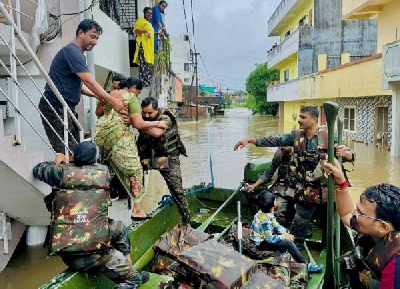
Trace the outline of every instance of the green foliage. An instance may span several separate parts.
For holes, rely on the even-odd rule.
[[[267,102],[267,87],[269,83],[275,81],[279,79],[279,70],[268,70],[266,63],[262,64],[256,64],[255,70],[250,73],[246,80],[246,90],[249,94],[248,98],[246,102],[247,107],[255,114],[269,114],[276,115],[278,111],[278,103],[274,102]]]
[[[162,65],[164,68],[168,67],[168,66],[170,62],[170,56],[171,46],[170,39],[169,37],[165,37],[162,42],[161,56],[160,54],[160,56]]]
[[[232,107],[232,102],[231,95],[227,93],[226,93],[224,94],[223,95],[224,103],[224,107],[228,108]]]

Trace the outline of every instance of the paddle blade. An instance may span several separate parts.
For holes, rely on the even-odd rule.
[[[330,102],[324,102],[323,105],[324,110],[328,127],[329,125],[330,124],[334,124],[335,121],[338,114],[339,109],[339,105],[337,103],[329,101]]]

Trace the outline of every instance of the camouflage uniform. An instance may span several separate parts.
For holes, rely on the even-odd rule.
[[[292,221],[294,214],[294,203],[293,198],[294,194],[293,181],[292,173],[290,169],[290,163],[292,158],[292,154],[288,152],[283,152],[281,148],[278,148],[272,160],[271,166],[264,172],[260,176],[264,184],[268,184],[273,177],[276,171],[278,171],[275,183],[268,189],[276,195],[277,205],[275,211],[275,215],[279,223],[286,227]]]
[[[294,146],[295,155],[290,165],[299,178],[299,183],[295,184],[297,189],[295,196],[296,204],[296,211],[294,219],[291,226],[290,231],[296,238],[297,243],[301,245],[310,232],[310,221],[312,216],[319,204],[323,203],[322,198],[326,189],[326,178],[322,170],[321,161],[327,150],[327,132],[325,128],[320,128],[311,139],[306,138],[303,130],[296,130],[286,134],[267,137],[257,138],[256,146],[265,147],[273,147]],[[321,225],[326,225],[326,220],[321,220]],[[322,237],[325,238],[325,233]]]
[[[53,192],[45,198],[46,205],[52,204],[52,224],[51,233],[52,242],[50,248],[50,253],[57,254],[61,256],[66,265],[73,269],[84,272],[92,273],[101,272],[118,284],[115,288],[123,289],[132,288],[138,288],[142,283],[142,275],[135,270],[125,256],[130,253],[131,247],[127,229],[121,221],[109,221],[108,216],[108,205],[109,199],[108,192],[104,189],[108,188],[109,176],[108,170],[105,166],[99,165],[77,167],[70,164],[59,164],[52,162],[42,162],[34,167],[33,173],[36,178],[54,187]],[[91,203],[93,193],[101,194],[107,192],[106,203],[102,197],[100,206],[96,206]],[[107,237],[100,233],[102,242],[93,247],[92,237],[99,237],[99,232],[104,232],[102,225],[106,225]],[[106,224],[102,223],[100,226],[92,220],[99,217],[105,219]],[[84,193],[91,197],[82,198],[78,201],[73,195]],[[60,244],[73,244],[73,246],[60,246]],[[81,232],[83,236],[76,236],[76,232]],[[76,239],[82,242],[75,244]],[[65,228],[62,233],[59,228]],[[86,231],[81,230],[84,226]],[[106,206],[104,212],[104,202]],[[73,221],[69,220],[72,216]],[[98,242],[99,238],[94,240]],[[59,200],[62,204],[58,204]]]
[[[142,165],[145,170],[150,169],[157,169],[163,177],[170,191],[172,197],[182,218],[183,224],[187,224],[190,223],[190,215],[188,207],[188,203],[182,186],[182,179],[179,156],[181,154],[187,157],[186,150],[179,136],[177,121],[170,111],[165,110],[160,112],[158,116],[152,121],[167,121],[168,128],[160,138],[154,138],[141,131],[137,142],[138,150]]]

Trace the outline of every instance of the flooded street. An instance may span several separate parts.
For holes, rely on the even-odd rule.
[[[193,122],[180,123],[180,132],[187,149],[188,158],[181,157],[184,188],[203,182],[207,184],[211,182],[209,160],[211,153],[216,187],[236,188],[243,177],[243,168],[248,160],[263,157],[272,157],[277,148],[260,148],[250,145],[239,151],[233,153],[233,146],[239,140],[246,137],[266,136],[279,133],[278,126],[278,120],[268,116],[253,116],[247,109],[231,109],[226,111],[226,115],[207,120],[202,120],[197,123]],[[65,267],[58,257],[47,257],[44,249],[39,246],[29,248],[21,253],[16,253],[9,265],[0,275],[0,289],[27,289],[36,288],[47,281],[58,272],[62,271]],[[375,146],[352,142],[348,144],[356,153],[357,157],[354,171],[348,173],[352,186],[351,191],[354,198],[358,196],[366,186],[379,183],[386,182],[400,186],[400,157],[392,157],[386,148],[376,148]],[[150,178],[150,186],[154,186],[157,195],[150,195],[146,203],[146,207],[153,207],[159,200],[161,195],[166,193],[164,188],[154,184]],[[352,165],[345,168],[352,170]]]

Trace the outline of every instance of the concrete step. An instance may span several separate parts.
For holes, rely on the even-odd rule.
[[[40,153],[31,154],[26,152],[22,146],[12,146],[14,136],[10,135],[6,136],[0,135],[0,166],[0,184],[8,184],[0,192],[1,207],[9,216],[27,225],[48,225],[50,215],[46,209],[43,201],[44,195],[51,193],[51,188],[46,184],[33,178],[32,170],[35,165],[44,160]]]

